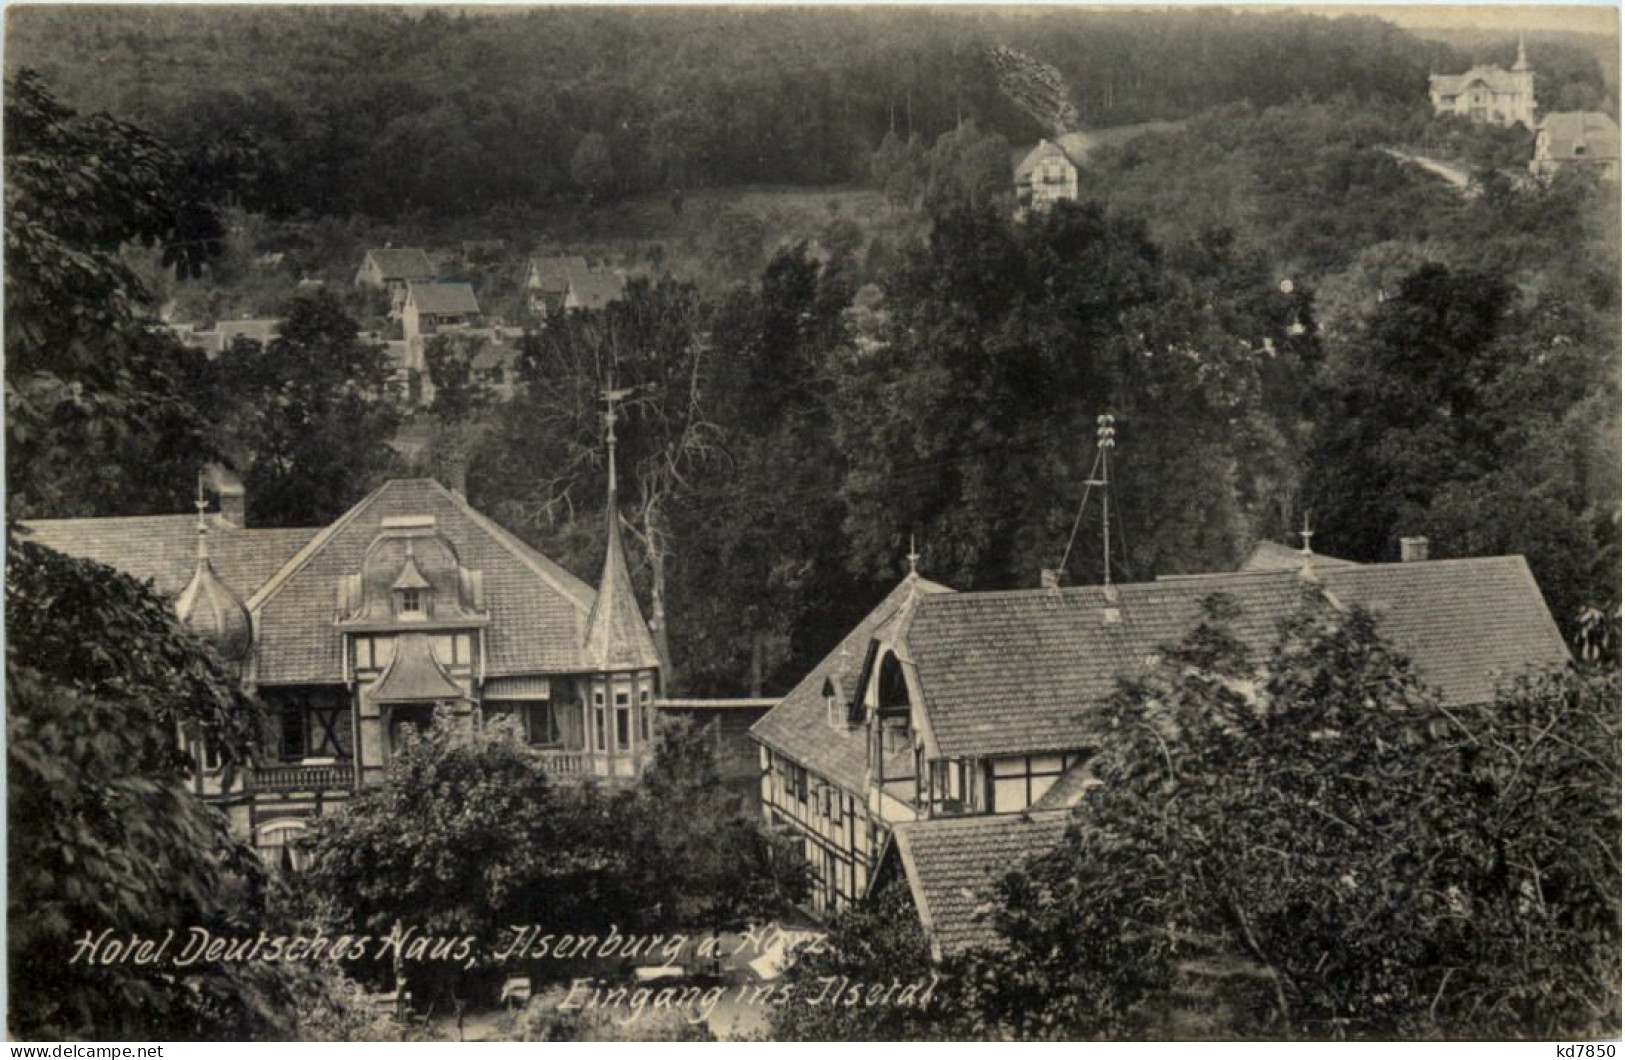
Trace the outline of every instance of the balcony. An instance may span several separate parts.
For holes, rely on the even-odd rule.
[[[355,775],[353,763],[346,761],[322,763],[299,763],[265,766],[254,769],[250,775],[250,788],[257,791],[280,792],[310,791],[353,788]]]
[[[624,752],[614,754],[576,750],[539,750],[539,754],[549,775],[560,780],[577,780],[591,778],[635,778],[650,756],[647,752],[630,753]]]

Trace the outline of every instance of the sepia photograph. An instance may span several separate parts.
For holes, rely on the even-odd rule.
[[[5,1031],[14,1056],[165,1058],[166,1043],[778,1042],[1527,1042],[1610,1058],[1621,1035],[1621,221],[1617,5],[15,4],[5,10],[3,90],[6,806]]]

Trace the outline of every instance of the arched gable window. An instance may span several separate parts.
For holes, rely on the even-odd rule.
[[[902,667],[895,655],[888,652],[882,659],[877,680],[876,693],[877,710],[882,732],[881,751],[887,758],[909,749],[911,741],[910,697]]]
[[[882,660],[877,684],[877,702],[879,711],[882,715],[907,714],[910,703],[907,683],[900,663],[894,654],[887,653]]]

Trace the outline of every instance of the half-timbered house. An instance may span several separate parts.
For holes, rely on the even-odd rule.
[[[1301,553],[1295,570],[1268,549],[1244,572],[1167,578],[1139,584],[956,593],[912,573],[751,731],[759,746],[764,819],[800,838],[816,880],[812,911],[828,914],[862,898],[890,873],[905,878],[938,953],[988,941],[973,915],[991,873],[1058,840],[1068,811],[1087,795],[1091,751],[1077,718],[1196,626],[1204,598],[1221,592],[1236,605],[1233,632],[1255,650],[1265,650],[1311,582],[1336,606],[1362,605],[1448,706],[1490,702],[1499,681],[1526,668],[1564,666],[1570,656],[1522,556],[1429,561],[1418,538],[1407,543],[1408,562],[1365,566]]]

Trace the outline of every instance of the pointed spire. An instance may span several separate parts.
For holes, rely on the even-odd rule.
[[[661,669],[661,660],[650,631],[642,616],[632,585],[621,533],[617,499],[615,403],[630,394],[632,390],[607,388],[601,395],[607,406],[604,416],[608,468],[606,550],[599,588],[588,622],[585,646],[591,665],[602,671]]]
[[[1526,53],[1524,36],[1520,33],[1516,61],[1513,67],[1513,71],[1526,71],[1530,69]]]

